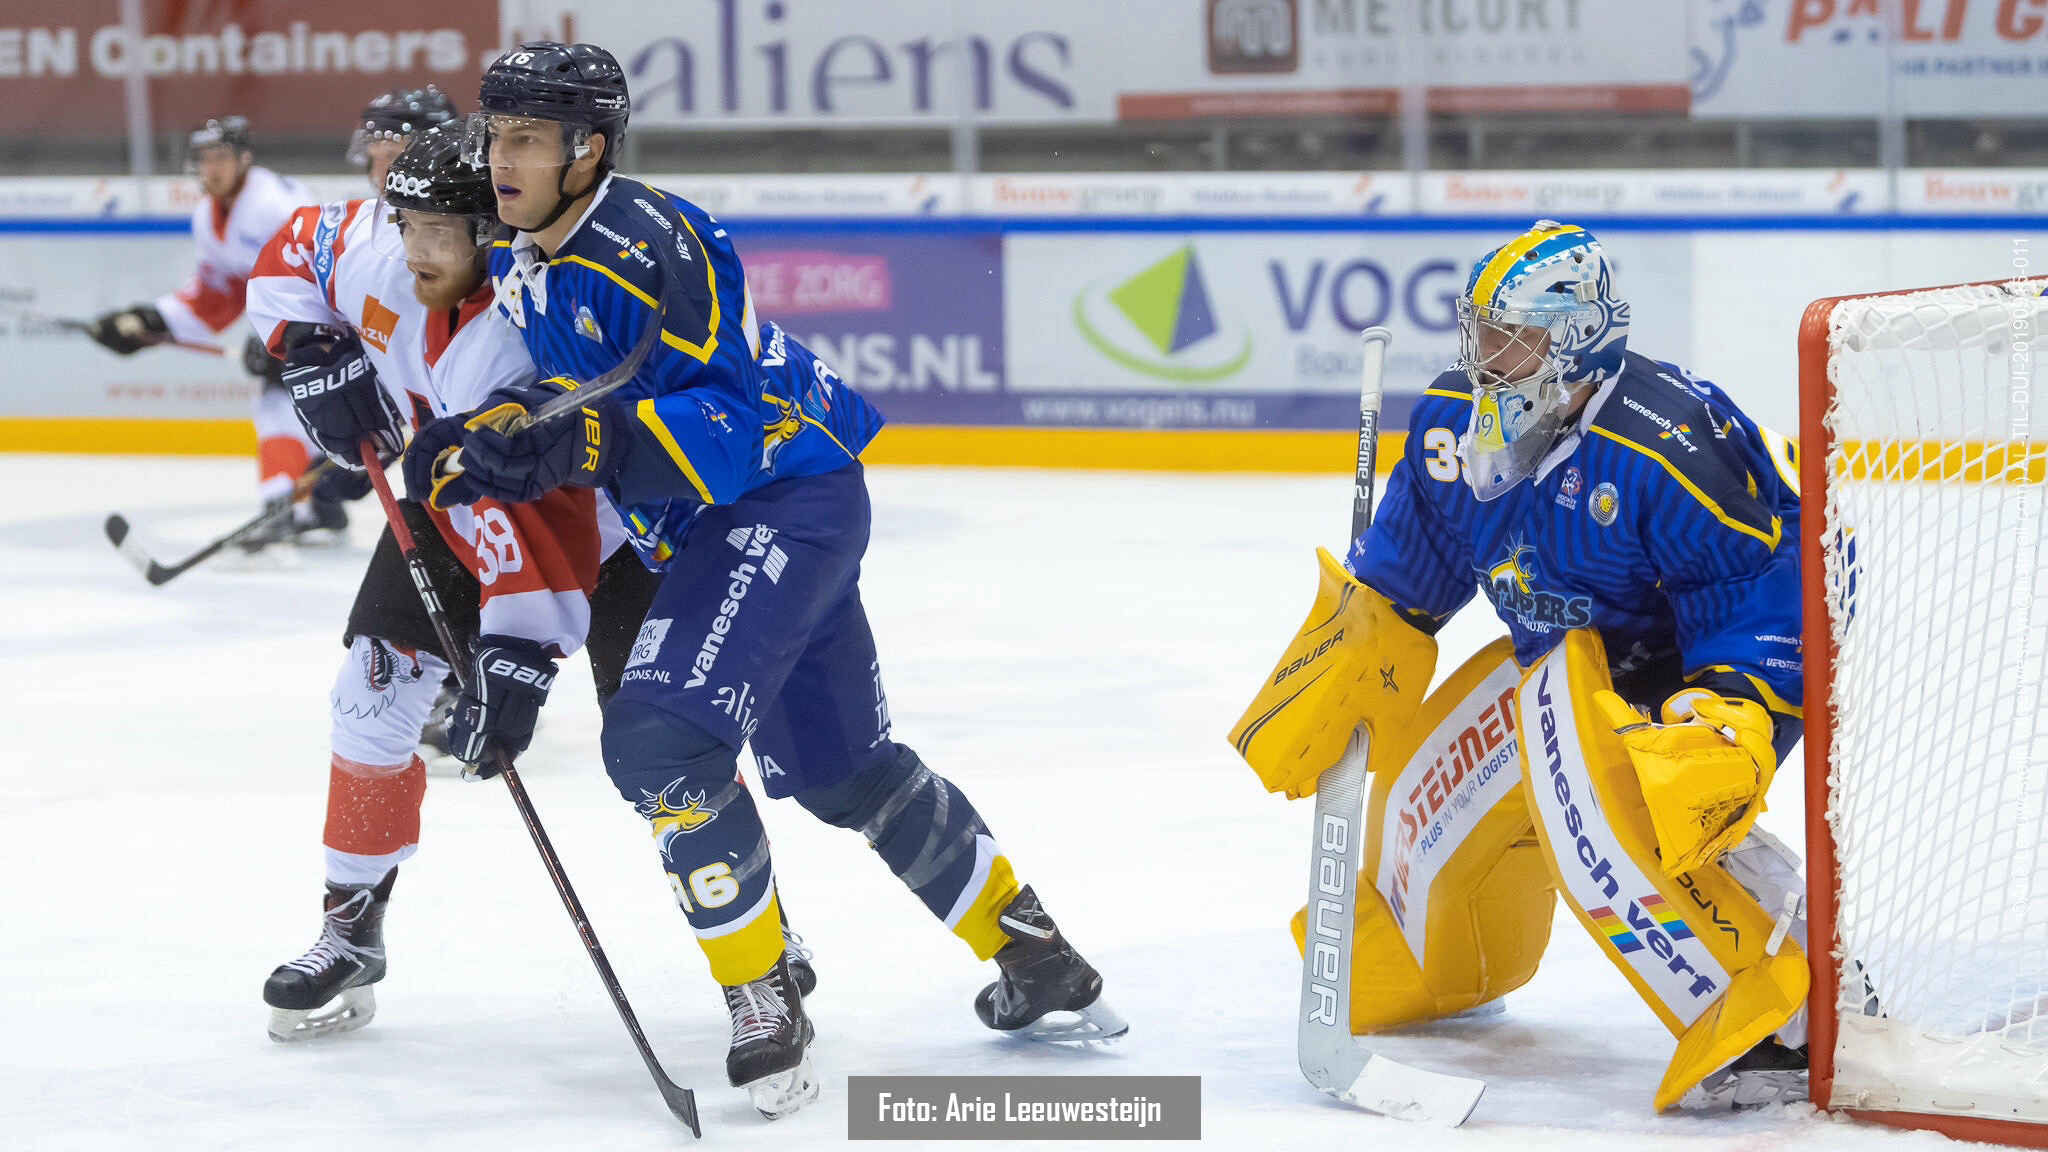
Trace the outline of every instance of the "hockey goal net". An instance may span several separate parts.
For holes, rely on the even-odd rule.
[[[2048,658],[2048,400],[2034,354],[2048,320],[2047,279],[1977,284],[1818,300],[1805,311],[1800,338],[1807,776],[1814,1100],[1821,1106],[1962,1137],[2048,1146],[2048,702],[2042,697]]]

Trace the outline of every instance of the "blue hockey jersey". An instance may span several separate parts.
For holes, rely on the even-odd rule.
[[[1411,615],[1440,623],[1480,592],[1512,633],[1518,660],[1526,667],[1574,628],[1591,627],[1601,632],[1622,695],[1652,705],[1686,681],[1762,703],[1778,718],[1781,734],[1801,713],[1799,502],[1789,443],[1763,433],[1720,389],[1673,366],[1630,353],[1619,376],[1602,385],[1534,476],[1491,503],[1478,501],[1463,477],[1456,447],[1470,416],[1471,386],[1462,371],[1444,372],[1417,403],[1406,442],[1373,525],[1347,557],[1351,572]]]
[[[556,253],[549,258],[526,233],[496,242],[489,263],[499,306],[517,326],[541,375],[588,381],[623,361],[648,323],[661,314],[660,337],[634,378],[606,400],[628,430],[618,447],[620,466],[607,488],[649,567],[663,567],[703,506],[726,503],[773,481],[833,472],[854,461],[883,424],[880,413],[785,333],[756,319],[740,259],[725,230],[703,209],[641,182],[612,174]]]

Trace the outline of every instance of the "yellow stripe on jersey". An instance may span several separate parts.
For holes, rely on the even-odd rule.
[[[1551,228],[1531,231],[1502,247],[1488,263],[1474,284],[1472,302],[1481,307],[1491,306],[1503,280],[1516,263],[1525,257],[1544,241],[1561,234],[1580,230],[1574,225],[1559,224]]]
[[[746,984],[767,974],[781,956],[785,947],[778,896],[772,886],[767,899],[749,918],[711,930],[714,934],[697,933],[698,943],[705,954],[714,978],[720,985],[731,986]]]
[[[971,946],[979,960],[988,960],[1010,940],[998,922],[1001,912],[1021,891],[1007,856],[997,853],[991,862],[987,877],[973,902],[953,927],[953,932]]]
[[[1455,400],[1471,401],[1472,397],[1471,392],[1459,392],[1445,389],[1427,388],[1423,391],[1423,395]]]
[[[1757,691],[1761,700],[1769,711],[1803,720],[1803,707],[1791,703],[1780,696],[1762,679],[1728,665],[1712,665],[1690,679],[1695,680],[1707,673],[1727,673],[1741,676],[1746,681]]]
[[[705,483],[657,412],[653,398],[640,400],[635,409],[636,416],[651,432],[668,453],[678,469],[690,482],[702,501],[707,505],[715,503]]]
[[[1592,429],[1594,433],[1633,450],[1657,462],[1713,516],[1727,527],[1758,540],[1774,551],[1782,538],[1782,520],[1772,515],[1768,532],[1741,522],[1729,516],[1716,502],[1699,488],[1663,455],[1600,426],[1595,425]]]
[[[702,362],[708,362],[717,349],[718,343],[717,334],[722,318],[714,260],[686,216],[678,213],[677,218],[697,243],[697,249],[703,258],[711,304],[706,339],[702,345],[689,342],[664,330],[662,336],[664,341]]]

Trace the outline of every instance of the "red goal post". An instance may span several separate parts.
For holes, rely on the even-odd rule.
[[[1819,299],[1806,308],[1799,331],[1806,777],[1813,1099],[1817,1105],[1893,1126],[1936,1130],[1960,1138],[2048,1148],[2048,720],[2042,716],[2042,669],[2048,666],[2048,486],[2048,404],[2034,404],[2048,281],[1997,281]]]

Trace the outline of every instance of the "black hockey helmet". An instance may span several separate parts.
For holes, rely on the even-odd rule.
[[[368,164],[367,144],[376,140],[402,140],[409,134],[457,120],[458,112],[450,98],[433,84],[423,88],[395,89],[377,96],[362,108],[346,154],[350,163],[362,167]]]
[[[188,167],[200,152],[217,147],[227,148],[242,153],[252,152],[248,120],[244,116],[231,115],[208,119],[202,126],[190,132],[187,142]]]
[[[480,86],[478,115],[472,117],[471,159],[480,166],[488,166],[489,116],[514,116],[565,123],[578,131],[565,133],[564,165],[585,154],[590,133],[602,132],[608,141],[598,175],[612,170],[629,121],[630,102],[624,70],[610,52],[591,43],[527,42],[501,54],[485,69]]]
[[[463,137],[451,127],[435,126],[411,134],[405,149],[391,164],[382,193],[382,224],[395,225],[404,234],[412,224],[400,212],[420,213],[466,218],[469,222],[468,239],[478,249],[488,244],[498,229],[495,197],[488,173],[469,164],[464,157]]]

